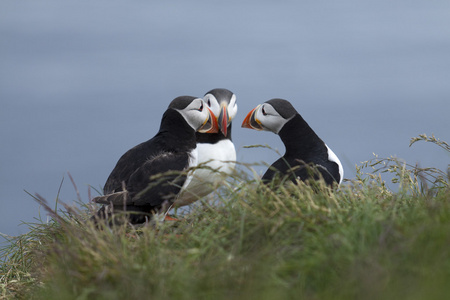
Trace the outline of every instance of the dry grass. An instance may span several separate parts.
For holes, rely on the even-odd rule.
[[[52,216],[51,221],[30,224],[30,233],[9,239],[10,245],[1,250],[2,263],[0,271],[0,299],[18,298],[24,299],[233,299],[443,299],[450,291],[450,198],[449,179],[445,172],[406,165],[392,158],[376,159],[357,167],[358,176],[337,190],[332,190],[320,184],[315,186],[286,184],[274,191],[241,174],[234,179],[240,182],[224,186],[215,198],[197,205],[186,213],[178,215],[180,222],[135,228],[128,226],[104,227],[100,230],[88,221],[90,213],[87,205],[79,209],[68,207],[59,212],[47,206],[44,199],[35,196]],[[393,174],[397,190],[393,192],[382,179],[383,172]],[[363,173],[373,167],[377,172]],[[423,140],[435,143],[431,139],[422,137]]]

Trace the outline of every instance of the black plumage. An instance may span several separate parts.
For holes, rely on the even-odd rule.
[[[113,211],[120,211],[125,210],[130,213],[129,220],[132,224],[145,222],[152,214],[167,210],[174,202],[183,185],[188,174],[181,172],[196,163],[196,142],[195,133],[198,128],[194,128],[181,113],[194,101],[198,102],[202,109],[204,102],[200,99],[188,96],[182,96],[173,100],[163,115],[159,131],[153,138],[134,147],[121,156],[106,182],[104,188],[104,196],[94,198],[94,202],[105,204],[97,213],[97,217],[104,218],[110,217]],[[209,109],[205,108],[205,116],[209,122],[213,121]],[[217,125],[211,125],[211,129],[204,129],[217,132]],[[202,119],[198,127],[207,125]]]
[[[327,185],[331,185],[342,181],[343,172],[341,164],[338,158],[332,151],[318,136],[303,118],[288,101],[281,99],[272,99],[257,107],[248,114],[243,123],[242,127],[254,129],[271,131],[279,135],[285,146],[286,150],[285,154],[271,165],[262,177],[262,182],[270,182],[276,176],[285,176],[294,182],[298,179],[305,181],[309,179],[318,179],[322,177]]]

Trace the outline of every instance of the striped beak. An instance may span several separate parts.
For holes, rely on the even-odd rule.
[[[197,131],[203,133],[217,133],[219,129],[219,126],[216,117],[215,117],[213,112],[207,107],[205,106],[206,110],[207,108],[208,115],[203,124]]]
[[[260,121],[256,118],[256,113],[258,109],[259,109],[261,105],[259,105],[256,107],[248,113],[243,122],[241,127],[246,128],[257,130],[264,130],[263,126],[262,126]]]
[[[230,123],[228,111],[228,105],[226,102],[222,102],[220,106],[220,113],[218,117],[218,123],[220,130],[224,135],[226,138],[227,134],[227,128]]]

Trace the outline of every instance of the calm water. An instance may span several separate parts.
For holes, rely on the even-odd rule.
[[[84,201],[88,201],[87,186],[101,187],[122,152],[156,134],[162,113],[173,98],[183,94],[200,96],[214,87],[225,87],[237,93],[239,109],[233,129],[239,162],[272,162],[279,156],[268,149],[243,149],[244,145],[267,144],[283,152],[283,146],[275,134],[240,129],[240,124],[248,111],[258,104],[274,97],[289,99],[311,126],[343,161],[346,178],[354,177],[354,164],[371,158],[373,151],[381,156],[396,155],[412,163],[445,168],[450,161],[449,155],[430,144],[421,144],[409,149],[409,139],[421,133],[433,134],[450,142],[450,1],[410,1],[404,4],[382,1],[370,3],[355,1],[302,2],[296,1],[256,1],[252,3],[203,1],[181,1],[170,5],[140,1],[1,1],[0,11],[0,232],[12,235],[26,232],[27,228],[17,224],[45,214],[24,190],[42,195],[53,205],[61,180],[65,177],[60,198],[68,204],[77,198],[66,172],[74,177]]]

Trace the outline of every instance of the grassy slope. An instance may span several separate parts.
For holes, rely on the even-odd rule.
[[[11,240],[12,245],[2,250],[5,256],[9,250],[9,258],[5,258],[0,270],[0,298],[69,299],[279,299],[287,298],[304,299],[445,299],[450,292],[450,191],[446,175],[436,170],[408,171],[391,159],[372,162],[372,166],[394,174],[398,180],[399,192],[390,192],[379,176],[364,175],[358,166],[358,177],[334,193],[322,187],[317,194],[305,185],[288,185],[275,192],[257,186],[253,181],[244,182],[236,189],[222,189],[220,205],[212,205],[207,202],[192,209],[191,213],[181,216],[181,222],[137,229],[122,226],[112,229],[98,230],[84,221],[88,215],[87,211],[78,212],[68,208],[49,222],[32,225],[30,233]]]

